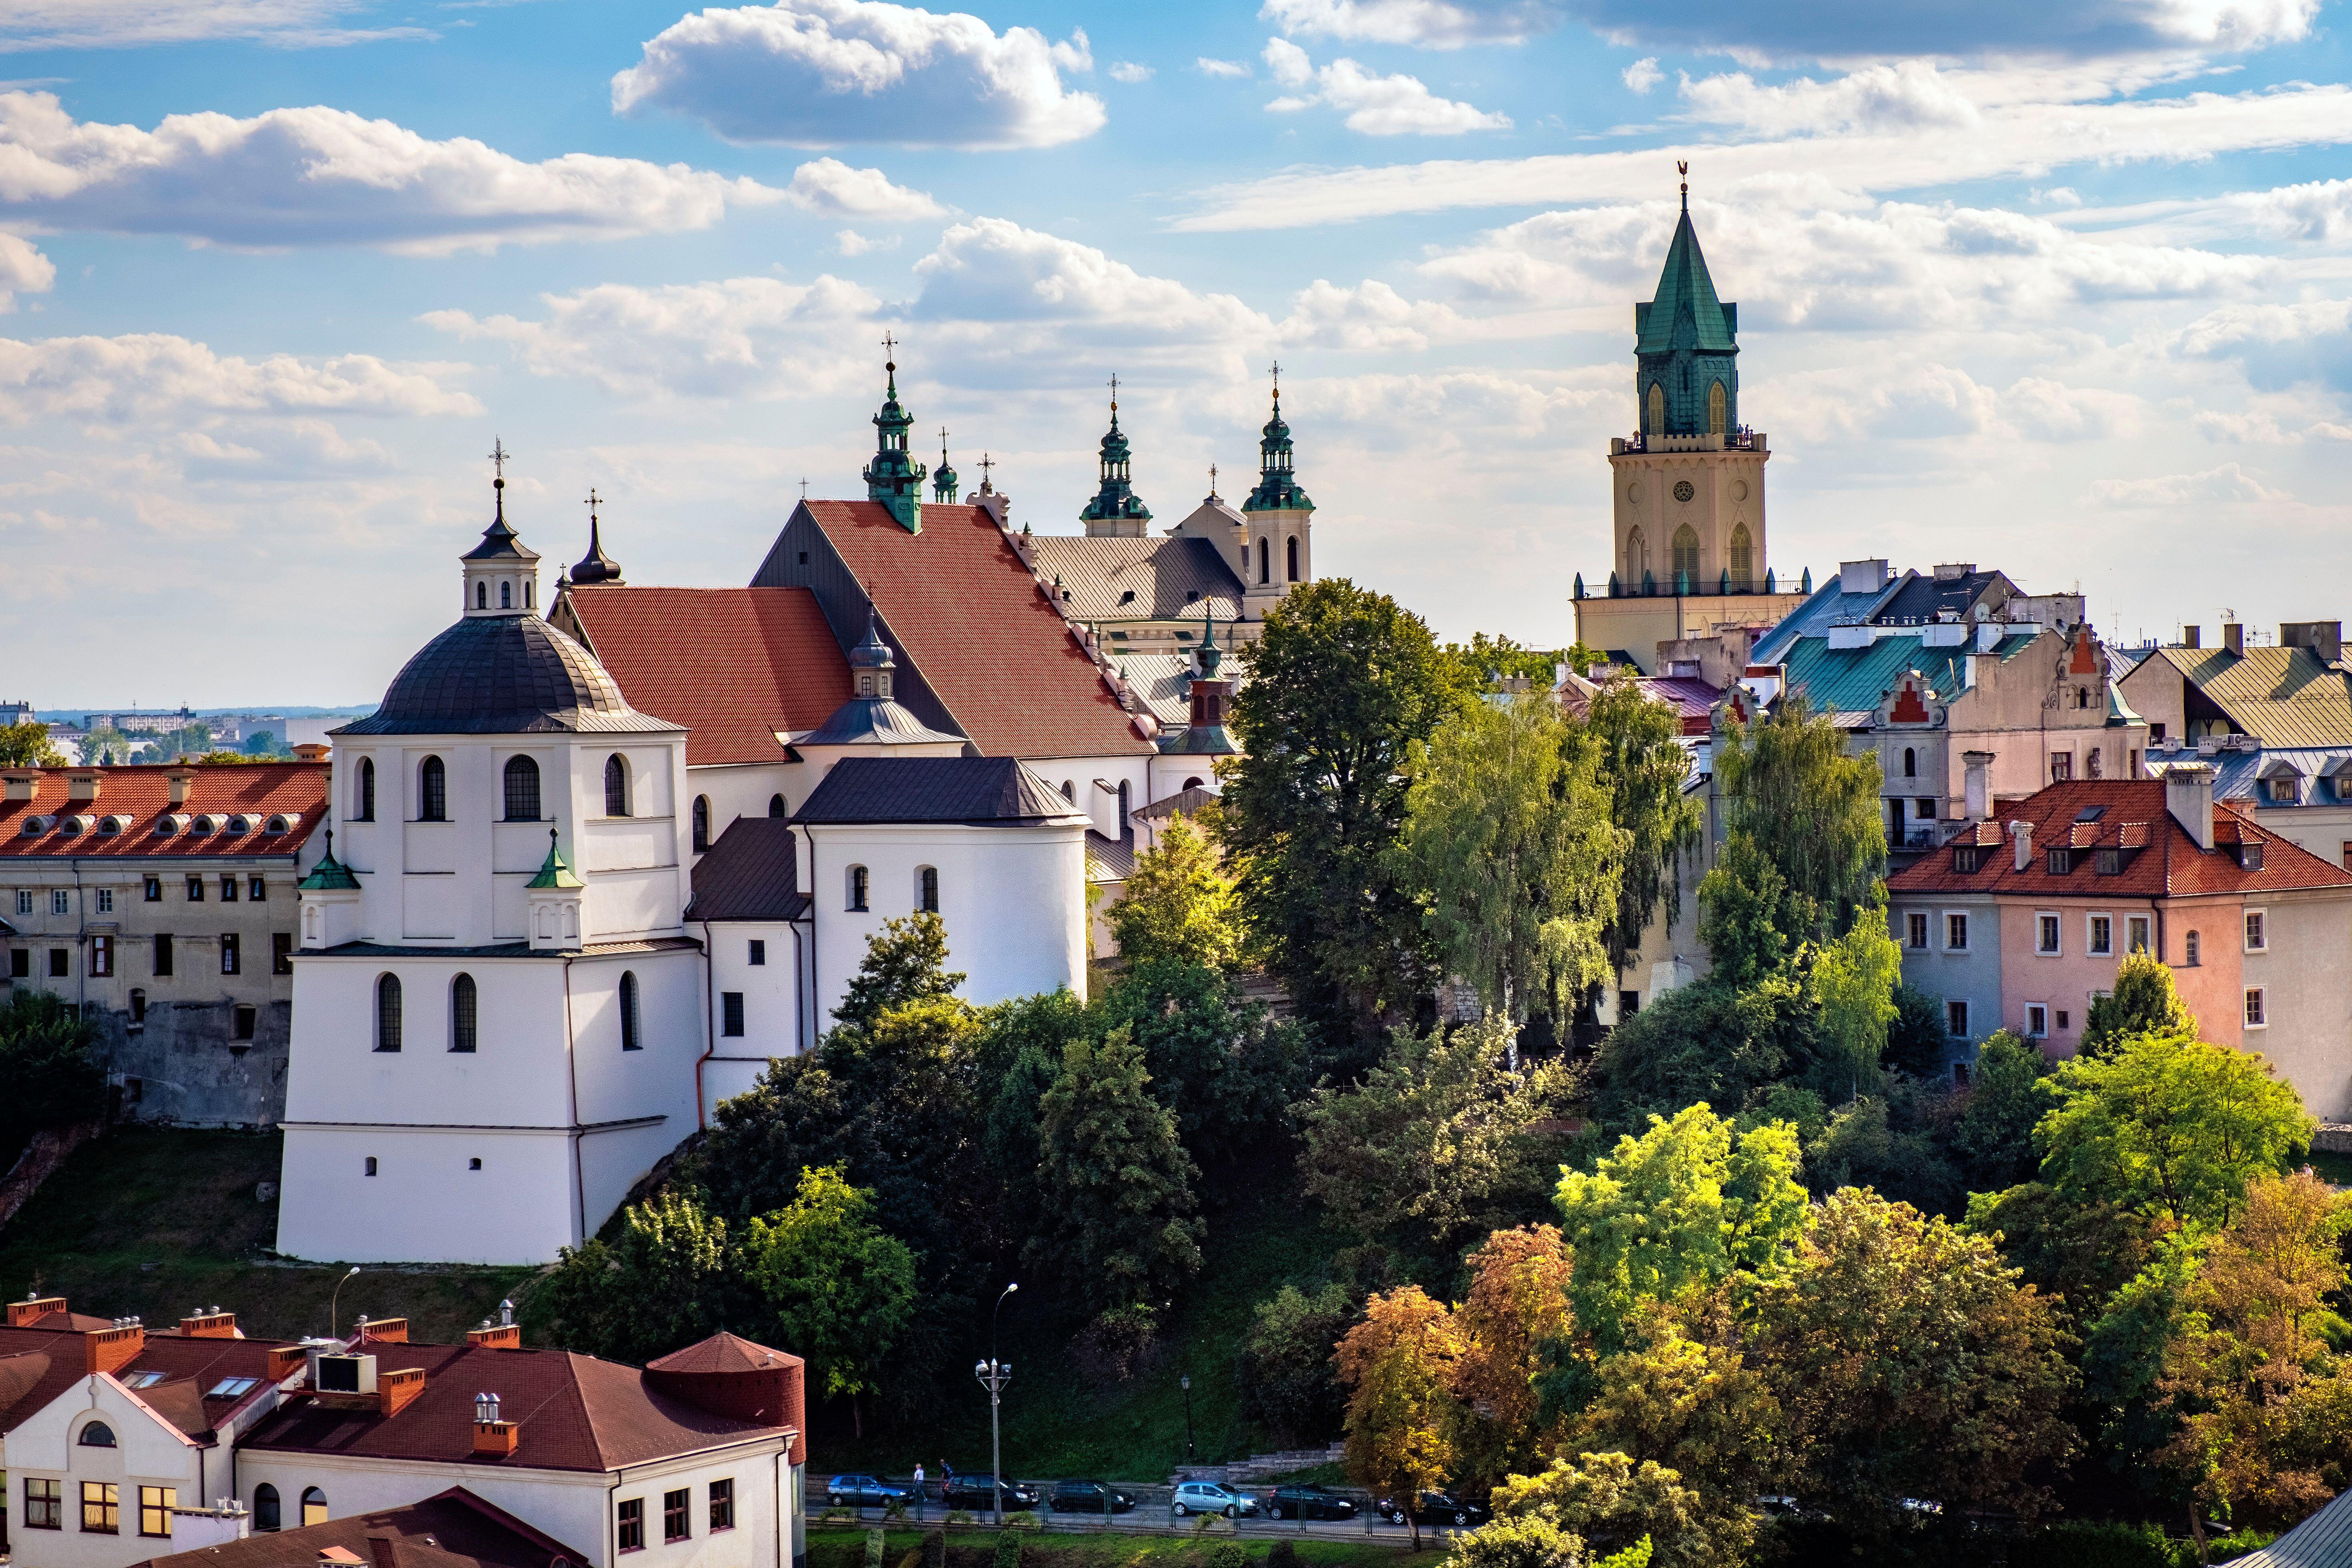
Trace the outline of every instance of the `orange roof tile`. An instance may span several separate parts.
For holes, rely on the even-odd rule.
[[[286,762],[256,763],[150,764],[39,770],[32,801],[0,800],[0,858],[209,858],[243,855],[293,855],[318,826],[327,811],[330,769],[326,763]],[[242,816],[248,823],[244,832],[155,834],[156,819],[172,813],[225,820]],[[99,792],[95,801],[68,799],[68,774],[98,773]],[[170,803],[170,775],[182,773],[191,777],[186,801],[176,807]],[[46,830],[31,835],[23,832],[26,819],[37,816],[56,818]],[[68,833],[68,818],[78,814],[93,819],[89,829]],[[120,831],[101,834],[97,827],[109,816],[121,818]],[[289,819],[284,832],[266,831],[273,816]]]

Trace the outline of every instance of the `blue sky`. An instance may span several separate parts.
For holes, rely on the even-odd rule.
[[[606,497],[604,542],[637,583],[744,582],[798,493],[857,494],[887,330],[920,430],[943,425],[968,484],[987,449],[1020,521],[1075,532],[1116,371],[1139,493],[1171,524],[1208,489],[1241,493],[1276,357],[1318,526],[1318,568],[1391,591],[1451,637],[1479,629],[1564,643],[1572,575],[1606,578],[1606,439],[1632,427],[1630,305],[1651,291],[1674,216],[1675,156],[1693,161],[1694,211],[1719,290],[1742,307],[1742,416],[1772,436],[1768,550],[1784,575],[1862,555],[1998,565],[2039,592],[2081,585],[2110,636],[2332,616],[2352,428],[2352,117],[2337,8],[2302,0],[2066,0],[1951,7],[1556,0],[1301,0],[1109,7],[1010,2],[964,13],[854,0],[710,7],[570,0],[0,0],[0,610],[12,632],[6,695],[43,705],[365,701],[456,609],[455,558],[485,522],[492,437],[513,450],[510,517],[551,565],[582,552],[588,487]]]

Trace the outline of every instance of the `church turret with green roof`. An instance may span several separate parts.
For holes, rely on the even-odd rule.
[[[1099,446],[1099,489],[1078,514],[1089,537],[1142,537],[1152,514],[1143,501],[1132,492],[1130,475],[1131,450],[1118,417],[1117,376],[1111,382],[1110,424]]]
[[[1635,303],[1637,383],[1642,432],[1655,436],[1723,435],[1738,430],[1737,307],[1719,300],[1689,216],[1686,184],[1683,188],[1682,210],[1653,300]]]
[[[900,404],[895,383],[895,339],[886,338],[886,348],[894,353],[885,365],[888,378],[885,401],[873,421],[877,432],[877,447],[874,458],[863,472],[870,500],[886,506],[898,522],[910,533],[919,533],[923,482],[928,469],[912,458],[908,440],[912,417]]]
[[[1258,619],[1295,584],[1311,581],[1311,516],[1315,505],[1296,478],[1292,436],[1280,410],[1279,363],[1273,365],[1272,413],[1261,432],[1261,479],[1241,508],[1247,524],[1244,555],[1245,605]]]
[[[933,501],[947,504],[955,504],[959,500],[960,478],[949,460],[946,427],[940,429],[941,443],[941,462],[933,472]]]

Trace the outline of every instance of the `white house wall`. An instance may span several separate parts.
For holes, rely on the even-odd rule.
[[[173,1487],[178,1507],[209,1506],[213,1493],[226,1494],[231,1489],[226,1454],[199,1445],[160,1419],[110,1374],[92,1374],[7,1434],[5,1452],[13,1562],[20,1568],[118,1568],[173,1551],[169,1540],[139,1535],[139,1487]],[[62,1480],[62,1528],[56,1531],[24,1527],[25,1480],[37,1478]],[[80,1482],[113,1483],[118,1489],[118,1533],[107,1534],[81,1531]],[[114,1447],[83,1447],[76,1439],[91,1418],[102,1421],[116,1436]]]
[[[1129,785],[1129,812],[1150,803],[1152,755],[1110,757],[1024,759],[1032,769],[1054,786],[1063,789],[1077,808],[1093,818],[1093,830],[1116,840],[1121,834],[1116,785],[1124,781]],[[1108,790],[1097,788],[1097,779],[1113,786]]]
[[[702,1065],[705,1115],[714,1112],[719,1101],[750,1090],[772,1058],[797,1055],[804,1044],[799,1017],[802,994],[800,973],[809,930],[788,921],[728,921],[698,923],[696,933],[705,940],[710,991],[705,1001],[713,1027],[712,1057]],[[743,998],[745,1034],[735,1038],[719,1032],[724,1020],[723,996],[731,992]],[[752,965],[749,957],[750,943],[763,942],[765,963]]]

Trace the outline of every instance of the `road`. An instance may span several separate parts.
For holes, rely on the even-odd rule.
[[[1044,1530],[1059,1532],[1193,1534],[1199,1525],[1198,1516],[1174,1519],[1168,1510],[1169,1487],[1138,1483],[1118,1483],[1139,1498],[1135,1509],[1106,1519],[1097,1514],[1056,1513],[1042,1508],[1034,1511]],[[1344,1521],[1273,1521],[1263,1516],[1236,1520],[1236,1533],[1244,1538],[1268,1538],[1279,1535],[1324,1539],[1403,1539],[1407,1527],[1391,1525],[1370,1512],[1366,1500],[1358,1497],[1359,1517]],[[832,1478],[811,1475],[804,1497],[808,1518],[814,1523],[829,1508],[825,1485]],[[898,1528],[942,1522],[947,1513],[934,1494],[920,1511],[910,1506],[903,1521],[887,1521]],[[881,1508],[853,1510],[856,1521],[877,1525],[886,1522]],[[1441,1537],[1454,1532],[1423,1524],[1423,1537]],[[905,1487],[908,1481],[891,1478],[888,1485]],[[1026,1483],[1046,1490],[1051,1481]],[[974,1513],[976,1521],[988,1523],[985,1513]]]

